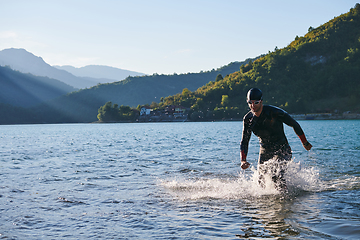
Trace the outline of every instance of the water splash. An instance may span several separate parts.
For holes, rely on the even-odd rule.
[[[324,188],[324,182],[320,180],[320,170],[315,167],[303,167],[300,162],[295,162],[292,160],[288,165],[288,167],[285,175],[286,179],[287,185],[289,189],[305,191],[312,192],[318,192],[323,190]]]
[[[217,177],[212,178],[206,177],[187,179],[182,178],[166,179],[160,180],[160,185],[169,191],[176,199],[183,200],[216,199],[246,199],[255,197],[259,197],[267,195],[279,195],[282,193],[276,189],[272,181],[270,176],[265,176],[265,186],[261,187],[258,182],[259,174],[258,170],[253,165],[250,169],[245,171],[241,170],[237,176],[229,177],[225,178]],[[288,165],[288,169],[285,175],[287,186],[290,194],[301,191],[309,191],[314,192],[322,190],[324,185],[319,179],[319,171],[314,167],[302,167],[300,163],[290,161]]]

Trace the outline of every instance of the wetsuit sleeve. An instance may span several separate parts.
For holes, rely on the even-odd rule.
[[[282,112],[278,112],[280,117],[281,117],[283,122],[289,126],[291,126],[294,130],[297,135],[300,139],[302,143],[307,150],[309,150],[311,149],[311,145],[307,140],[303,131],[299,123],[294,119],[286,112],[282,110],[280,111]],[[308,149],[308,145],[310,145],[310,148]]]
[[[301,127],[297,121],[290,116],[287,112],[283,111],[281,112],[280,112],[278,116],[280,117],[285,124],[293,128],[295,132],[298,136],[304,135],[304,133]]]
[[[245,161],[248,151],[248,146],[251,135],[251,132],[250,123],[249,119],[245,116],[243,120],[243,126],[242,137],[240,145],[241,160]]]

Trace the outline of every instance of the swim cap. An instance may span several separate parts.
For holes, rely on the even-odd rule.
[[[260,89],[256,88],[252,88],[248,91],[247,96],[247,100],[262,100],[262,93]]]

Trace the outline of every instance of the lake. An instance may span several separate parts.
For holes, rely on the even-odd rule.
[[[257,185],[257,162],[259,147],[257,138],[253,135],[250,142],[248,160],[252,164],[248,170],[241,170],[239,147],[243,122],[151,123],[27,125],[1,125],[0,131],[0,239],[225,239],[360,239],[360,120],[299,121],[313,149],[307,152],[292,129],[286,126],[285,130],[293,152],[293,158],[289,165],[286,176],[289,192],[285,195],[278,192],[271,185],[264,189]]]

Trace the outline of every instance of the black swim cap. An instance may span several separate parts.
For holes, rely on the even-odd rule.
[[[262,91],[260,89],[256,88],[252,88],[248,91],[247,96],[247,100],[262,100]]]

